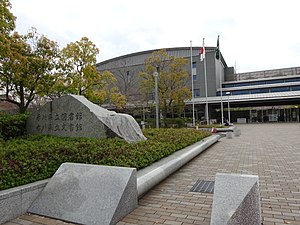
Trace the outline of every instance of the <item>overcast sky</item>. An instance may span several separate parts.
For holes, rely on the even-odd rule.
[[[172,47],[189,47],[191,39],[194,46],[201,46],[204,37],[206,46],[216,46],[217,36],[220,35],[220,48],[228,66],[236,66],[237,72],[244,72],[300,66],[300,38],[299,19],[300,0],[294,0],[194,0],[154,0],[148,1],[136,0],[33,0],[11,0],[13,13],[17,18],[17,31],[24,34],[32,27],[37,28],[38,32],[59,43],[60,47],[65,47],[67,43],[79,40],[85,36],[95,43],[100,50],[98,62],[123,55],[141,51]]]

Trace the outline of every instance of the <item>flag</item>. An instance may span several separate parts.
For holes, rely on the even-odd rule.
[[[220,58],[220,54],[219,41],[219,36],[218,34],[217,45],[215,52],[216,50],[216,59],[219,60]]]
[[[204,37],[203,40],[203,45],[204,46],[200,47],[200,57],[201,61],[203,61],[205,57],[205,50],[204,41]]]

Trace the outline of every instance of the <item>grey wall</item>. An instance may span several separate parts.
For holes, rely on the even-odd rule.
[[[240,80],[258,79],[263,78],[279,77],[284,76],[295,76],[300,74],[300,67],[291,67],[293,68],[273,69],[275,70],[258,71],[250,72],[234,74],[235,75],[234,78],[235,81]]]
[[[140,89],[139,82],[140,84],[139,72],[144,70],[144,63],[147,58],[149,58],[154,50],[150,51],[141,52],[119,57],[97,64],[98,71],[109,70],[114,74],[118,81],[117,85],[122,93],[124,94],[125,87],[124,84],[124,78],[122,81],[122,77],[128,70],[132,75],[131,79],[134,84],[130,85],[130,89],[127,98],[129,101],[134,101],[141,100]],[[224,67],[221,66],[218,60],[215,59],[215,47],[206,47],[206,66],[207,76],[208,96],[216,96],[217,89],[219,88],[219,82],[220,70],[223,82],[224,80]],[[205,95],[204,63],[200,61],[200,47],[194,47],[192,54],[192,61],[196,63],[197,79],[194,83],[194,89],[200,89],[200,97],[204,97]],[[191,79],[192,81],[191,73],[190,48],[186,47],[178,48],[166,49],[168,54],[172,56],[179,57],[183,57],[188,59],[188,62],[186,66],[186,70],[189,74],[189,78],[187,82],[187,87],[191,89]],[[226,62],[222,59],[225,64],[226,69],[227,67]]]

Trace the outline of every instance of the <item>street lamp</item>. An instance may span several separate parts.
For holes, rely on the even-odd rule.
[[[157,71],[153,73],[154,78],[155,82],[155,94],[156,110],[156,128],[159,128],[159,114],[158,103],[159,105],[158,98],[158,73]]]
[[[229,97],[231,93],[230,92],[226,92],[226,94],[228,97],[228,122],[230,125],[230,119],[231,121],[230,116],[230,108]]]

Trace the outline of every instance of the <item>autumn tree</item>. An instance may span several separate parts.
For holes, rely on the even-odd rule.
[[[61,52],[61,66],[60,73],[62,74],[55,85],[54,89],[59,90],[57,94],[74,94],[83,95],[91,101],[95,103],[101,104],[105,102],[112,102],[116,107],[121,108],[125,103],[125,97],[119,92],[117,87],[114,84],[116,80],[111,72],[105,71],[101,73],[96,69],[96,57],[99,52],[98,48],[86,37],[84,37],[79,41],[68,44]]]
[[[0,64],[0,81],[1,89],[5,92],[5,96],[1,98],[2,101],[6,101],[14,104],[18,106],[21,113],[25,112],[29,105],[34,99],[36,95],[42,95],[48,92],[48,89],[53,86],[54,82],[53,75],[53,70],[55,69],[56,61],[59,52],[57,43],[50,40],[46,37],[37,33],[34,28],[25,35],[21,35],[16,32],[10,35],[7,48],[4,54],[1,55]]]
[[[1,41],[2,41],[4,37],[9,35],[15,28],[15,19],[14,15],[10,12],[11,6],[10,2],[7,0],[0,0],[0,35]]]
[[[11,32],[15,29],[15,18],[11,12],[10,13],[11,6],[10,2],[7,0],[0,0],[0,55],[1,59],[7,56],[7,54],[9,47],[9,40]]]
[[[44,36],[37,33],[34,28],[25,35],[21,35],[14,31],[15,27],[15,18],[10,11],[11,5],[8,0],[0,0],[0,81],[0,89],[5,94],[1,96],[0,100],[12,103],[18,106],[21,113],[26,111],[26,110],[35,97],[36,95],[45,93],[50,86],[53,85],[53,78],[51,75],[55,64],[54,62],[58,52],[58,45]]]
[[[160,50],[152,53],[152,55],[146,60],[145,65],[145,70],[139,74],[142,79],[141,84],[141,89],[145,96],[153,93],[155,83],[153,73],[158,69],[159,71],[158,84],[159,106],[162,111],[164,118],[166,118],[167,114],[173,112],[182,113],[185,105],[183,101],[191,98],[191,92],[186,86],[189,77],[185,69],[186,63],[187,65],[187,60],[183,58],[177,58],[173,56],[169,56],[165,50]]]

